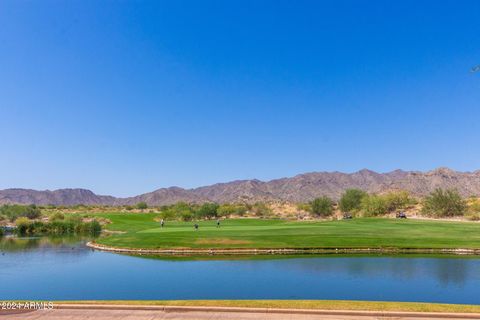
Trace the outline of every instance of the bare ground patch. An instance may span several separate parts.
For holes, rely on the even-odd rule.
[[[194,242],[197,244],[249,244],[253,242],[246,240],[238,240],[226,238],[213,238],[209,239],[199,239]]]
[[[128,232],[125,231],[117,231],[113,230],[103,229],[102,232],[106,234],[124,234]]]

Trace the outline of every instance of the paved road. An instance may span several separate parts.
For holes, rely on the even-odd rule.
[[[185,311],[179,310],[175,311],[155,310],[133,310],[135,309],[123,310],[85,309],[54,309],[52,310],[42,310],[8,314],[4,313],[0,313],[0,318],[8,320],[88,320],[96,319],[107,320],[156,320],[160,319],[181,320],[191,320],[195,319],[202,320],[232,319],[245,320],[303,320],[322,319],[333,320],[342,319],[346,320],[397,319],[447,319],[444,316],[439,318],[434,315],[427,316],[424,314],[400,316],[395,314],[381,316],[377,315],[353,314],[348,315],[336,314],[311,314],[260,312],[238,312],[216,311]],[[464,319],[480,319],[477,317],[461,317]]]

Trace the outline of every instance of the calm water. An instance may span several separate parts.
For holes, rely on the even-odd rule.
[[[17,241],[3,239],[0,243],[0,293],[0,299],[40,299],[44,300],[93,299],[333,299],[411,301],[480,304],[480,258],[394,257],[324,256],[277,259],[208,260],[199,261],[169,260],[121,255],[91,250],[75,240],[68,240],[25,239]]]

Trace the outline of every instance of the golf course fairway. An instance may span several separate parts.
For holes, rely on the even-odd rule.
[[[138,249],[264,249],[341,248],[360,249],[365,248],[422,249],[480,249],[480,224],[473,222],[455,222],[428,220],[374,218],[358,218],[350,220],[315,221],[299,221],[252,219],[232,219],[222,220],[219,228],[214,220],[193,222],[166,221],[165,226],[161,228],[156,214],[136,214],[113,213],[98,215],[112,222],[105,226],[107,235],[98,238],[95,243],[106,247]],[[193,227],[193,223],[200,225],[197,231]]]

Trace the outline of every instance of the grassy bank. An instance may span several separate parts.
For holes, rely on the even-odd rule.
[[[158,300],[142,300],[128,301],[124,300],[106,301],[68,301],[54,302],[60,304],[64,303],[87,304],[134,305],[151,305],[174,306],[237,307],[268,308],[301,309],[341,310],[383,311],[433,312],[451,312],[480,313],[480,306],[476,305],[445,304],[427,303],[401,302],[354,301],[336,300],[168,300],[164,301]]]
[[[302,222],[296,221],[248,219],[235,219],[222,221],[220,228],[216,228],[215,221],[199,221],[199,231],[194,231],[192,222],[167,222],[163,229],[155,219],[156,214],[101,214],[112,222],[106,228],[117,233],[98,239],[97,243],[114,247],[154,249],[159,248],[420,248],[480,248],[480,224],[476,223],[423,220],[405,220],[374,218],[362,218],[350,220]]]

